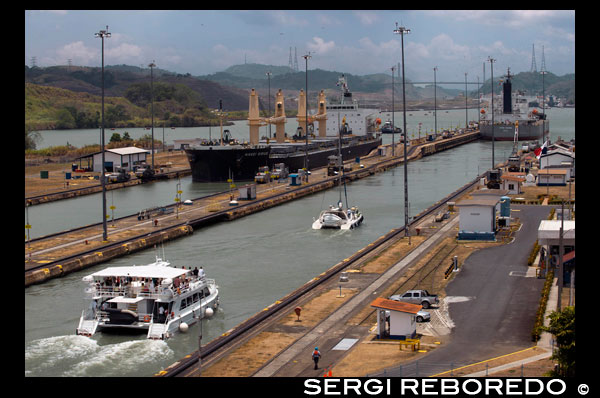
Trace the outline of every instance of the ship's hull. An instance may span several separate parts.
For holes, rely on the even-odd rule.
[[[254,177],[259,167],[268,165],[269,154],[271,148],[268,146],[248,146],[235,145],[231,146],[209,146],[184,149],[186,153],[192,172],[192,178],[194,182],[224,182],[231,178],[235,181],[252,180]]]
[[[545,124],[546,135],[548,132],[549,124],[547,120],[546,120],[543,126],[542,121],[531,122],[523,121],[519,122],[518,133],[518,141],[528,141],[542,139],[544,127]],[[493,134],[494,141],[513,141],[515,136],[515,127],[514,123],[508,123],[504,124],[500,123],[494,125]],[[481,139],[486,140],[492,140],[492,124],[480,124],[480,129]]]
[[[316,168],[326,166],[329,161],[329,156],[336,155],[340,152],[338,146],[334,145],[327,148],[323,148],[314,150],[308,150],[308,156],[305,155],[306,151],[300,147],[295,153],[288,154],[282,153],[271,153],[269,157],[269,167],[273,167],[274,164],[281,163],[285,163],[290,172],[294,172],[305,167],[304,161],[306,157],[306,168],[310,170]],[[368,154],[374,149],[381,145],[381,137],[363,141],[354,140],[346,145],[342,145],[341,151],[342,159],[346,160],[359,158]]]
[[[337,140],[333,139],[326,145],[319,146],[313,141],[310,145],[307,156],[303,144],[298,144],[288,150],[278,150],[277,145],[267,145],[249,146],[197,147],[185,149],[192,173],[192,181],[197,182],[220,182],[227,181],[232,176],[235,181],[253,180],[260,166],[268,166],[272,169],[275,164],[283,163],[287,166],[290,174],[305,167],[305,157],[308,170],[328,165],[330,155],[338,155]],[[342,145],[341,152],[343,159],[352,159],[365,156],[380,145],[382,141],[381,137],[374,138],[354,137],[347,143]]]

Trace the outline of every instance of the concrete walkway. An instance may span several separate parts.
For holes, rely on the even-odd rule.
[[[367,287],[289,347],[274,358],[260,370],[253,375],[257,377],[269,377],[275,375],[282,367],[291,362],[298,356],[306,356],[306,353],[311,351],[314,346],[316,341],[324,336],[328,336],[334,333],[334,330],[338,328],[343,319],[359,306],[364,304],[367,299],[384,284],[394,277],[403,269],[428,250],[440,240],[444,238],[448,232],[458,224],[459,217],[449,222],[428,239],[411,252],[404,258],[389,269],[370,285]]]

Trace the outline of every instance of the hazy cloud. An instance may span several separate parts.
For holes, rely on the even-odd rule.
[[[379,16],[374,12],[370,11],[358,10],[360,11],[353,11],[353,13],[359,20],[363,25],[371,25],[378,21],[379,20]]]
[[[317,37],[313,37],[313,41],[308,43],[307,44],[307,48],[312,52],[316,54],[325,54],[329,52],[334,49],[335,45],[334,41],[325,42],[323,38]]]
[[[77,41],[65,45],[56,50],[57,59],[55,60],[56,64],[61,65],[66,64],[68,59],[72,60],[75,65],[87,65],[96,64],[99,56],[99,50],[87,47],[84,45],[83,41]]]

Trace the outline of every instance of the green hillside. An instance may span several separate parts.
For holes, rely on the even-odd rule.
[[[249,89],[256,88],[264,96],[268,86],[267,71],[271,71],[271,88],[273,93],[278,89],[297,91],[306,87],[306,75],[304,71],[295,72],[290,67],[256,64],[233,65],[224,71],[204,76],[175,73],[157,68],[153,70],[155,124],[161,125],[164,121],[166,126],[187,127],[218,124],[218,120],[210,110],[218,108],[221,101],[230,119],[246,117]],[[98,128],[100,124],[101,94],[101,68],[75,66],[31,67],[25,66],[25,117],[26,129],[34,130],[41,129]],[[145,127],[150,125],[150,69],[126,65],[105,66],[105,115],[106,127]],[[351,92],[365,94],[386,107],[390,101],[391,76],[384,73],[361,76],[345,73]],[[545,75],[545,94],[566,98],[572,104],[575,100],[575,74],[560,76],[549,73]],[[309,91],[328,90],[330,96],[339,89],[336,84],[343,72],[313,69],[308,72]],[[521,72],[513,77],[513,90],[525,90],[527,95],[540,95],[542,91],[542,79],[539,73]],[[433,85],[415,86],[406,81],[406,101],[424,103],[433,97]],[[462,94],[462,90],[437,87],[438,98],[452,98]],[[482,87],[483,94],[491,92],[491,83],[489,79]],[[499,91],[502,74],[494,78],[494,89]],[[261,98],[261,109],[266,109],[265,98]],[[285,106],[293,113],[293,101]],[[396,94],[401,94],[401,88],[398,84]],[[477,91],[470,91],[471,98]]]
[[[575,74],[567,74],[563,76],[558,76],[550,72],[544,75],[544,80],[539,72],[522,72],[512,76],[512,89],[525,91],[526,95],[531,96],[538,95],[542,95],[544,89],[546,96],[550,95],[567,98],[568,103],[575,103]],[[500,82],[504,79],[504,75],[496,76],[495,74],[494,79],[495,84],[494,89],[494,93],[499,93],[501,89]],[[488,79],[482,87],[482,92],[486,94],[491,93],[491,79]]]
[[[101,96],[54,87],[25,83],[25,128],[31,130],[54,129],[74,129],[97,128],[101,125]],[[177,127],[189,127],[218,124],[218,120],[208,109],[198,94],[185,85],[158,82],[154,86],[154,124]],[[145,127],[151,125],[150,84],[146,82],[131,84],[122,97],[105,96],[105,128],[136,127]]]

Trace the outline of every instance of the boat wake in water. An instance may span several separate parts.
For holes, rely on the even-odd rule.
[[[156,370],[156,363],[167,359],[174,360],[174,354],[165,341],[141,339],[102,345],[97,340],[86,337],[73,335],[51,337],[32,341],[26,344],[25,351],[25,376],[57,377],[64,376],[68,377],[95,376],[135,376],[140,374],[140,367],[149,369],[141,374],[152,375]]]

